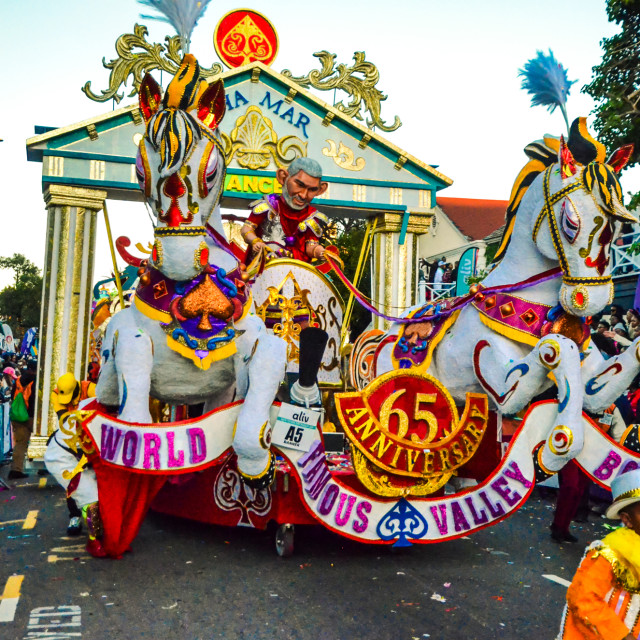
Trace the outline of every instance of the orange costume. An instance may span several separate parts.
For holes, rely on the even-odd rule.
[[[601,541],[595,541],[589,548],[567,592],[567,600],[558,640],[621,640],[631,634],[637,639],[640,635],[640,536],[631,529],[619,528],[608,535]]]

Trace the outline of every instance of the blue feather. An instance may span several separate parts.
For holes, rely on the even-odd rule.
[[[208,5],[211,0],[137,0],[140,4],[154,9],[162,15],[153,15],[141,14],[142,18],[162,21],[171,24],[176,30],[181,40],[183,53],[188,53],[191,35],[199,19],[204,13]]]
[[[531,96],[531,106],[546,106],[549,112],[553,113],[558,106],[561,110],[568,126],[568,121],[566,113],[566,102],[569,95],[571,86],[576,82],[568,79],[567,70],[555,58],[553,53],[550,49],[548,56],[538,50],[536,57],[529,60],[525,63],[524,68],[518,71],[518,76],[523,78],[521,88],[527,91]]]

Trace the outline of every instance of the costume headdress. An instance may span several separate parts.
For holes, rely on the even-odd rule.
[[[640,502],[640,469],[634,469],[620,475],[613,480],[611,487],[614,500],[606,512],[606,517],[612,519],[620,519],[619,513],[627,507],[636,502]]]

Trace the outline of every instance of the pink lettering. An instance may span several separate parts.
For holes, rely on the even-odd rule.
[[[175,435],[174,431],[167,431],[166,435],[168,446],[168,467],[172,468],[184,466],[184,453],[181,449],[178,453],[178,455],[176,458],[175,451]]]
[[[322,466],[322,473],[317,477],[313,483],[305,487],[305,489],[310,498],[313,500],[317,499],[331,479],[331,475],[326,466]]]
[[[356,514],[359,520],[354,520],[352,526],[353,530],[357,533],[362,533],[367,530],[368,524],[368,517],[364,514],[369,514],[372,510],[372,506],[370,502],[366,501],[362,501],[357,505],[356,510]]]
[[[160,460],[159,451],[161,443],[160,437],[154,433],[144,433],[144,459],[143,466],[146,470],[151,468],[151,458],[153,458],[153,465],[155,469],[160,469]]]
[[[343,493],[340,495],[340,499],[335,515],[335,523],[339,526],[343,526],[347,524],[350,518],[356,499],[354,495],[346,496],[348,495]],[[346,502],[347,504],[346,509],[344,514],[341,513]]]
[[[609,452],[599,468],[595,470],[593,475],[601,481],[605,481],[611,478],[614,470],[622,463],[622,459],[620,455],[614,451],[609,451]]]
[[[485,510],[481,508],[480,511],[480,515],[477,513],[471,497],[469,496],[464,499],[470,511],[474,521],[475,525],[480,525],[484,524],[488,522],[488,516]]]
[[[319,513],[326,516],[330,513],[336,501],[339,491],[338,486],[334,484],[331,484],[326,487],[318,508]]]
[[[457,532],[470,529],[470,526],[465,517],[460,505],[455,500],[451,504],[451,510],[453,518],[455,530]]]
[[[138,455],[139,435],[134,431],[127,431],[124,437],[122,459],[125,466],[130,467],[135,466]]]
[[[305,484],[305,489],[310,497],[315,500],[320,494],[332,477],[326,466],[324,455],[320,457],[310,459],[310,467],[304,470],[302,473],[303,480]]]
[[[445,536],[448,532],[448,527],[446,509],[446,504],[442,504],[430,507],[431,512],[436,523],[440,534]],[[438,515],[438,506],[440,511],[440,518]]]
[[[503,472],[505,477],[515,480],[519,482],[526,488],[531,488],[532,484],[529,480],[525,478],[516,462],[512,461],[509,465],[510,468],[506,468]]]
[[[194,427],[187,429],[190,447],[190,463],[193,465],[203,462],[206,458],[206,445],[205,432],[200,428]]]
[[[510,489],[507,479],[501,476],[491,483],[491,487],[504,499],[508,506],[512,507],[520,501],[522,497],[517,491]],[[513,491],[513,494],[510,492]]]
[[[485,491],[482,491],[478,494],[488,508],[492,518],[496,518],[505,514],[504,508],[498,501],[495,506],[494,506],[488,498]]]
[[[316,440],[309,451],[298,460],[297,463],[298,466],[302,467],[306,466],[308,462],[313,462],[318,458],[324,456],[324,449],[322,444],[320,440]]]
[[[105,460],[114,461],[118,454],[119,448],[121,443],[122,431],[115,427],[102,423],[101,442],[101,457]]]

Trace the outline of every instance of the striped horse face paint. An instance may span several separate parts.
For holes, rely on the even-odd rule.
[[[207,237],[205,226],[219,203],[226,169],[224,155],[217,129],[225,110],[225,96],[222,80],[209,85],[200,78],[200,68],[194,56],[187,54],[163,98],[161,89],[149,74],[145,77],[139,91],[140,108],[146,123],[146,133],[140,144],[136,164],[136,173],[142,190],[157,219],[155,231],[156,245],[161,247],[162,260],[155,261],[151,256],[151,264],[171,279],[183,281],[192,279],[205,269],[209,262],[203,260],[202,246]]]
[[[553,165],[542,175],[545,202],[536,222],[534,233],[534,239],[540,252],[547,257],[558,261],[563,271],[562,284],[559,295],[559,301],[567,312],[580,317],[593,315],[609,304],[612,291],[610,256],[611,245],[620,229],[620,224],[601,206],[600,202],[584,184],[584,173],[588,169],[579,165],[572,176],[557,165]]]

